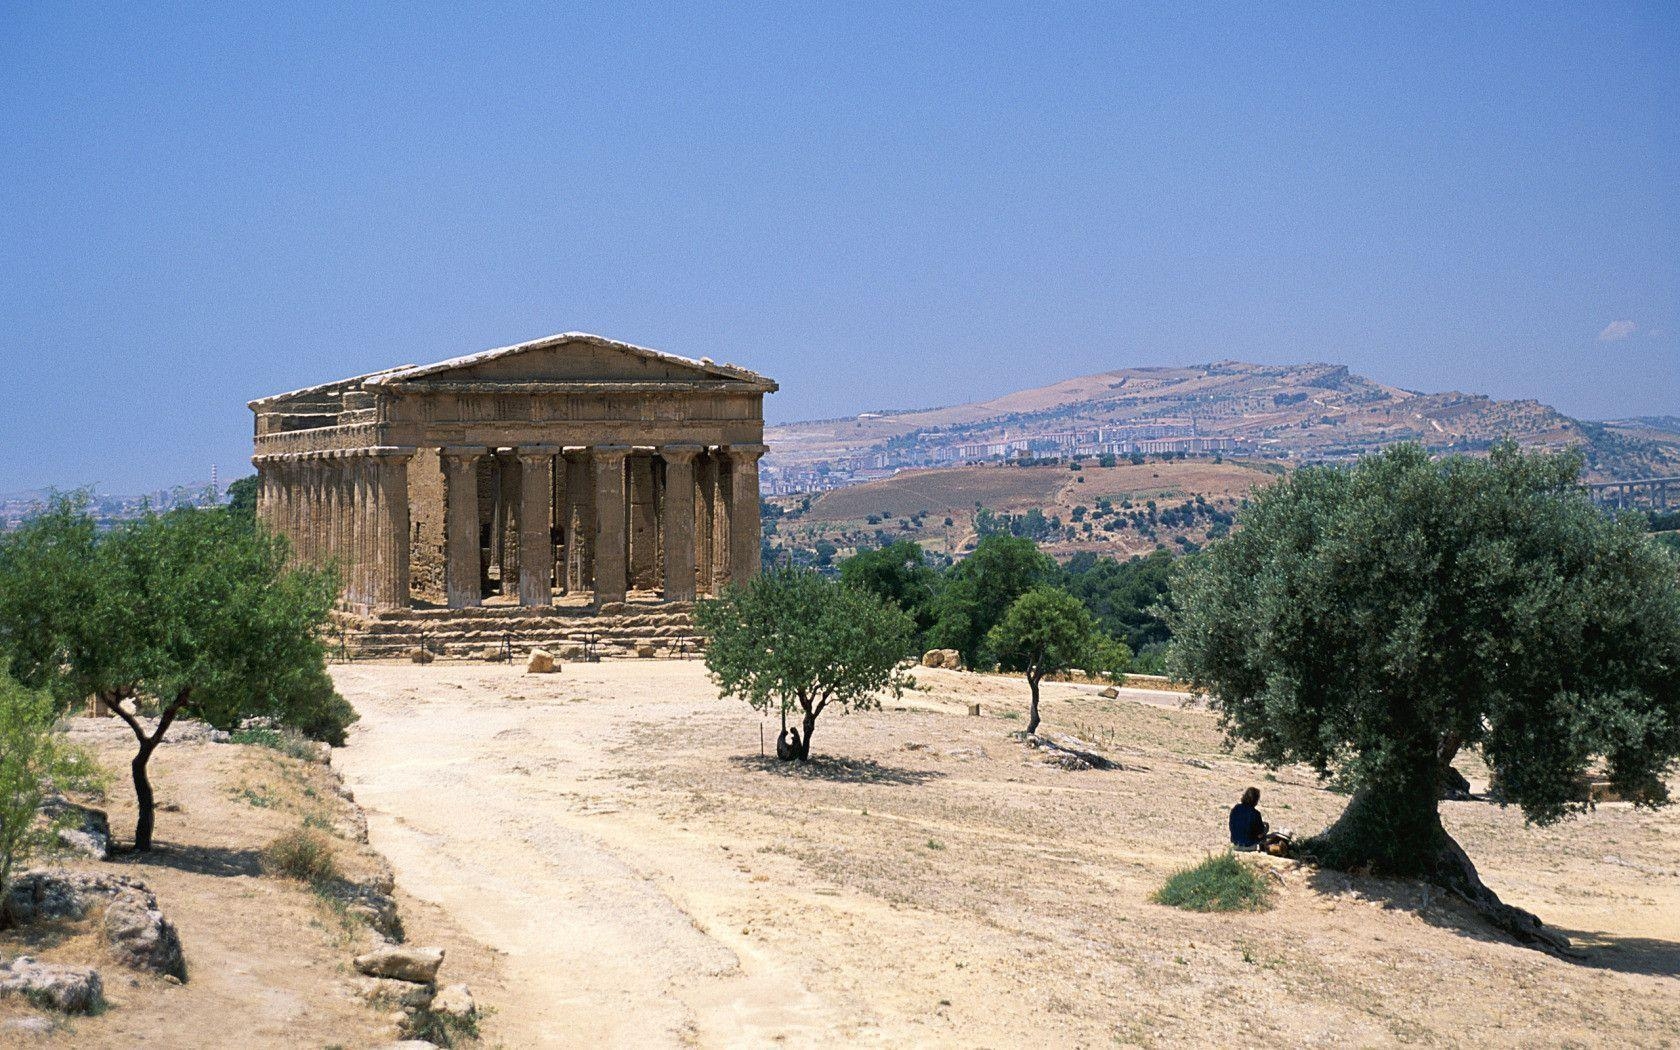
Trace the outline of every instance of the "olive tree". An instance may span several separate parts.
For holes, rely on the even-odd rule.
[[[326,678],[321,633],[338,588],[331,572],[289,567],[286,540],[243,522],[224,509],[183,509],[126,522],[82,546],[92,531],[84,513],[72,506],[57,506],[24,529],[23,550],[76,548],[77,559],[61,559],[51,580],[28,567],[9,541],[0,553],[0,643],[27,658],[36,678],[52,678],[59,696],[95,696],[128,725],[138,745],[130,767],[139,811],[133,848],[150,849],[156,820],[148,763],[176,719],[189,715],[226,729],[252,717],[268,717],[338,743],[353,714]]]
[[[1651,808],[1668,802],[1664,780],[1680,750],[1680,562],[1644,537],[1633,519],[1608,519],[1576,484],[1578,458],[1524,453],[1507,442],[1486,457],[1432,460],[1420,446],[1399,446],[1347,468],[1310,467],[1258,494],[1240,517],[1240,531],[1211,545],[1175,575],[1168,617],[1175,635],[1168,659],[1175,673],[1213,701],[1230,738],[1247,742],[1268,765],[1302,761],[1352,788],[1351,800],[1334,826],[1303,844],[1306,854],[1327,866],[1425,878],[1451,889],[1523,942],[1562,949],[1568,943],[1531,915],[1501,903],[1439,820],[1438,797],[1446,761],[1460,746],[1479,746],[1506,800],[1543,826],[1590,805],[1578,788],[1581,775],[1601,760],[1621,795]]]
[[[1077,599],[1063,590],[1041,585],[1026,592],[1014,601],[986,637],[987,648],[997,656],[1003,669],[1023,671],[1029,684],[1030,704],[1026,733],[1034,734],[1040,723],[1040,683],[1044,676],[1079,666],[1114,678],[1123,673],[1130,655],[1126,648],[1103,633],[1086,607]]]
[[[777,756],[808,761],[816,719],[831,705],[846,709],[878,708],[880,692],[897,697],[911,680],[898,667],[910,653],[915,628],[910,616],[895,604],[870,593],[844,585],[809,570],[782,568],[764,573],[696,607],[696,626],[705,639],[705,664],[722,695],[743,698],[758,712],[778,711],[782,726]],[[801,717],[801,728],[790,731],[786,722],[794,711]]]

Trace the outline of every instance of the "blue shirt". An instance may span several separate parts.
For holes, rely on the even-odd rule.
[[[1231,844],[1238,846],[1257,846],[1260,842],[1260,829],[1263,823],[1261,815],[1257,808],[1251,805],[1240,803],[1231,809],[1229,821]]]

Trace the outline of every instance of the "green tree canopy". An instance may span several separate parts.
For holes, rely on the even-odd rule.
[[[1667,802],[1663,781],[1680,749],[1680,563],[1643,536],[1635,519],[1608,520],[1576,485],[1578,458],[1526,454],[1504,443],[1486,459],[1454,457],[1435,462],[1418,446],[1403,446],[1363,459],[1355,468],[1309,467],[1259,494],[1240,518],[1241,530],[1184,563],[1174,580],[1170,621],[1175,637],[1169,660],[1176,673],[1212,699],[1230,736],[1249,743],[1265,763],[1303,762],[1352,786],[1351,801],[1336,824],[1305,847],[1324,864],[1431,878],[1471,899],[1493,921],[1527,941],[1562,946],[1535,918],[1499,902],[1440,823],[1437,801],[1444,760],[1462,745],[1479,745],[1505,796],[1536,823],[1547,824],[1585,806],[1576,781],[1598,759],[1623,795],[1651,807]]]
[[[898,697],[909,680],[897,667],[910,654],[914,627],[909,615],[891,602],[807,570],[785,568],[768,571],[739,586],[729,588],[721,598],[700,603],[696,609],[697,630],[706,638],[705,663],[722,695],[743,698],[758,712],[778,711],[784,735],[777,754],[807,761],[816,720],[829,706],[864,709],[879,706],[878,694],[884,691]],[[787,715],[797,710],[803,723],[788,743]]]
[[[92,573],[97,537],[95,522],[87,512],[87,497],[83,492],[53,497],[43,511],[27,519],[18,531],[0,535],[0,657],[10,661],[12,676],[31,689],[51,689],[61,706],[86,697],[92,690],[62,672],[66,664],[78,664],[76,648],[81,642],[80,620],[94,598]]]
[[[249,475],[230,482],[226,488],[227,504],[228,510],[233,517],[249,525],[254,525],[256,520],[259,480],[257,475]]]
[[[932,606],[938,574],[928,562],[920,544],[909,540],[900,540],[885,546],[860,551],[840,565],[840,579],[843,584],[865,591],[892,602],[915,619],[919,638],[933,623]]]
[[[63,563],[54,578],[46,581],[26,570],[22,578],[8,578],[20,561],[15,550],[0,559],[0,592],[23,596],[4,605],[2,633],[14,653],[58,652],[60,662],[51,669],[61,695],[98,697],[131,727],[139,746],[131,768],[139,809],[134,848],[150,849],[155,818],[147,762],[177,717],[191,715],[225,728],[251,717],[268,717],[342,743],[342,730],[354,716],[327,679],[319,633],[336,598],[337,584],[332,573],[289,567],[286,541],[262,529],[253,529],[222,508],[178,510],[129,522],[98,538],[78,564]],[[91,525],[76,507],[57,506],[25,528],[25,549],[82,550]]]
[[[1170,629],[1157,612],[1168,593],[1175,556],[1169,550],[1158,550],[1144,556],[1135,556],[1124,562],[1086,552],[1075,554],[1064,567],[1065,588],[1090,609],[1105,632],[1123,641],[1133,652],[1170,640]]]
[[[1002,668],[1024,672],[1030,687],[1030,708],[1026,733],[1035,733],[1040,723],[1040,682],[1044,676],[1080,666],[1092,671],[1114,675],[1123,673],[1128,656],[1125,647],[1104,635],[1086,607],[1076,598],[1056,588],[1040,585],[1019,596],[1009,607],[1002,620],[987,633],[987,649],[998,656]]]
[[[997,534],[983,538],[973,553],[950,569],[934,601],[934,624],[930,635],[934,645],[958,649],[968,667],[988,666],[992,661],[982,652],[988,632],[1000,621],[1014,600],[1035,586],[1054,582],[1060,571],[1056,563],[1029,539]]]

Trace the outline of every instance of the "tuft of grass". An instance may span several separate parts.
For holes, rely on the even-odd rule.
[[[296,730],[290,728],[278,729],[263,727],[253,727],[234,730],[229,737],[233,743],[265,747],[298,760],[314,761],[318,750],[315,743]]]
[[[283,833],[271,842],[263,851],[264,870],[284,875],[318,886],[337,880],[339,875],[333,844],[327,836],[314,829],[300,827]]]
[[[1175,872],[1152,897],[1155,902],[1194,911],[1249,911],[1262,910],[1268,906],[1271,891],[1262,874],[1229,851],[1210,856],[1199,864]]]
[[[240,788],[234,792],[234,797],[238,800],[257,808],[272,808],[278,801],[266,785],[260,785],[254,789],[248,786]]]

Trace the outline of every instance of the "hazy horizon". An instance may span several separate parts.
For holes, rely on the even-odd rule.
[[[689,9],[617,5],[463,11],[452,7],[256,10],[11,7],[0,13],[0,191],[0,448],[0,492],[90,483],[119,494],[249,471],[250,399],[408,362],[425,363],[566,330],[586,330],[682,355],[737,362],[781,382],[765,409],[771,423],[969,402],[1109,369],[1233,359],[1273,364],[1328,360],[1390,385],[1537,400],[1582,419],[1675,414],[1680,404],[1680,9],[1659,2],[1516,10],[1421,4],[1384,12],[1329,5],[1278,10],[1082,5],[1023,11],[1006,6]]]

